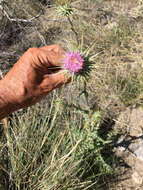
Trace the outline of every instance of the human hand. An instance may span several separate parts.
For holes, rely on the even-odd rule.
[[[3,89],[0,94],[0,105],[3,100],[5,104],[5,108],[6,110],[6,105],[10,105],[8,107],[10,113],[18,109],[30,106],[34,104],[39,101],[51,91],[56,88],[57,88],[66,83],[70,80],[66,75],[64,72],[59,69],[56,73],[53,72],[56,67],[56,66],[60,66],[60,64],[63,54],[62,50],[59,46],[55,45],[49,45],[51,46],[47,46],[39,48],[31,48],[25,52],[21,58],[19,59],[8,73],[0,82],[0,90]]]

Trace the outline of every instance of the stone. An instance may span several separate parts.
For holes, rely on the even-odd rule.
[[[136,171],[132,174],[132,178],[135,183],[140,185],[141,183],[142,185],[143,179]]]

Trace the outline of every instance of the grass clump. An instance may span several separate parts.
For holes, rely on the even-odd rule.
[[[58,97],[57,101],[53,100],[51,107],[49,107],[43,111],[42,115],[34,108],[23,115],[18,117],[18,120],[12,119],[10,124],[4,129],[5,139],[7,143],[8,155],[10,165],[3,170],[3,172],[7,171],[6,175],[10,180],[12,185],[15,190],[22,190],[26,189],[33,190],[53,190],[62,189],[60,190],[69,189],[94,189],[98,184],[99,180],[103,182],[107,176],[114,173],[114,166],[115,162],[111,154],[110,159],[104,155],[104,151],[109,148],[112,141],[112,137],[111,133],[101,134],[100,126],[102,122],[102,116],[100,112],[91,112],[90,116],[76,109],[71,111],[72,116],[69,118],[69,109]],[[4,149],[1,153],[1,157],[4,153]],[[74,121],[70,118],[74,118]]]
[[[126,106],[131,105],[135,105],[137,102],[138,98],[143,91],[142,83],[142,79],[137,78],[137,76],[136,76],[134,77],[133,77],[129,79],[130,78],[126,78],[119,80],[117,80],[117,86],[118,86],[121,93],[119,96],[119,97],[121,100]]]

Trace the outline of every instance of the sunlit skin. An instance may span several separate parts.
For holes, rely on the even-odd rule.
[[[50,92],[56,88],[60,87],[64,84],[70,81],[70,78],[66,74],[61,68],[60,64],[63,57],[63,50],[57,45],[52,45],[39,48],[31,48],[26,51],[20,59],[16,62],[12,68],[2,80],[0,80],[0,119],[4,118],[13,112],[19,109],[23,108],[28,107],[38,102]],[[58,66],[58,71],[57,69]],[[55,72],[56,69],[56,74]]]

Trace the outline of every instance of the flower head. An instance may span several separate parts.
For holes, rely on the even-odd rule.
[[[63,68],[70,71],[70,73],[71,71],[73,75],[74,74],[80,71],[83,67],[83,63],[84,61],[80,54],[81,53],[75,52],[77,53],[73,52],[67,52],[69,53],[65,53],[64,58],[65,56],[63,63],[64,63]]]

